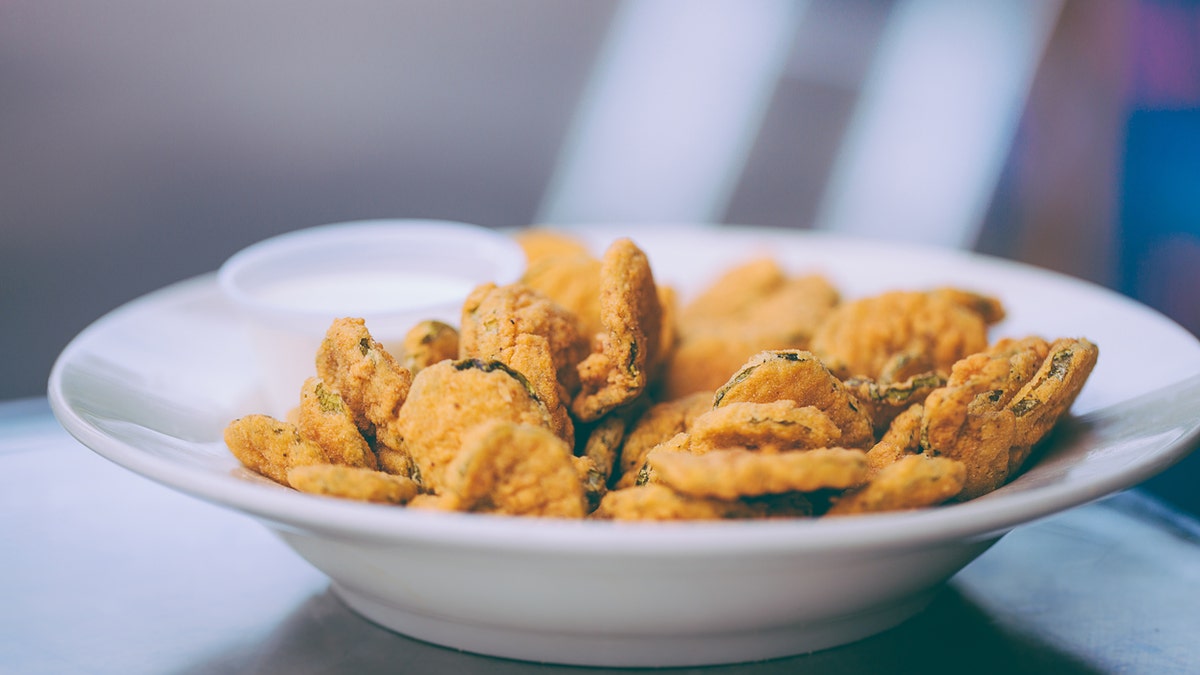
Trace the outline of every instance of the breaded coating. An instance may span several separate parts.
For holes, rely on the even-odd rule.
[[[784,349],[807,349],[812,336],[839,301],[839,292],[825,277],[815,274],[789,278],[772,258],[760,258],[731,269],[686,306],[680,317],[680,340],[667,368],[664,385],[665,397],[671,398],[719,387],[747,360],[760,351]]]
[[[880,382],[866,377],[852,378],[844,382],[846,387],[859,403],[861,408],[870,419],[877,434],[888,427],[896,416],[913,405],[921,403],[928,394],[946,383],[946,378],[935,371],[911,376],[902,382]]]
[[[574,465],[574,458],[567,443],[543,427],[502,421],[489,421],[478,426],[462,437],[462,449],[447,468],[445,476],[445,493],[457,510],[503,514],[574,518],[582,518],[587,510],[583,486]]]
[[[1096,345],[1085,339],[1062,338],[1054,341],[1049,347],[1049,352],[1038,371],[1013,398],[1009,407],[1017,418],[1018,446],[1027,448],[1036,444],[1045,436],[1072,405],[1098,361],[1099,351]],[[1015,465],[1020,465],[1025,460],[1024,456],[1014,456]]]
[[[362,318],[341,318],[333,321],[317,353],[316,362],[317,376],[338,393],[353,416],[356,424],[364,436],[373,437],[387,447],[398,447],[402,439],[395,426],[398,412],[405,401],[412,383],[412,374],[395,360],[378,341],[372,338]]]
[[[465,359],[456,361],[444,361],[422,370],[414,379],[412,389],[399,417],[399,429],[404,442],[403,447],[416,463],[424,490],[434,492],[441,492],[446,467],[463,448],[463,435],[481,423],[497,420],[551,428],[550,414],[520,373],[499,362]]]
[[[412,479],[418,484],[422,483],[419,469],[415,461],[407,451],[408,450],[382,447],[377,451],[378,469],[389,474]]]
[[[288,485],[287,476],[288,470],[295,467],[313,464],[325,464],[330,461],[320,446],[314,442],[303,437],[296,426],[265,415],[253,414],[232,421],[224,430],[224,440],[231,452],[246,468],[283,485]]]
[[[1036,443],[1070,407],[1090,374],[1098,355],[1097,347],[1085,340],[1064,339],[1049,343],[1038,336],[1021,340],[1001,339],[989,350],[968,357],[955,364],[946,385],[926,397],[920,444],[927,455],[949,457],[964,462],[967,470],[966,484],[957,498],[967,500],[994,490],[1016,474]]]
[[[554,431],[567,440],[573,439],[573,424],[567,408],[571,393],[577,386],[575,366],[586,354],[587,345],[578,332],[576,320],[568,311],[537,291],[521,284],[512,284],[501,287],[488,283],[476,288],[464,302],[459,343],[461,358],[473,358],[501,362],[521,373],[531,385],[552,416]]]
[[[772,259],[762,259],[734,269],[690,302],[680,315],[681,330],[686,337],[709,335],[745,336],[778,343],[776,349],[806,347],[815,330],[828,316],[840,300],[840,293],[824,275],[808,274],[792,277],[786,276]],[[727,277],[734,280],[732,287],[725,287]]]
[[[618,475],[615,487],[631,487],[635,485],[638,472],[645,463],[646,454],[661,443],[688,429],[696,417],[712,409],[712,392],[701,392],[679,399],[653,405],[634,422],[629,429],[621,449]]]
[[[770,453],[830,447],[838,445],[842,435],[841,431],[827,415],[815,406],[799,406],[794,400],[780,400],[768,403],[734,402],[711,410],[697,417],[688,431],[691,438],[692,451],[698,454],[717,449],[744,449]]]
[[[628,424],[624,416],[610,413],[597,422],[591,430],[585,443],[582,456],[578,458],[577,468],[580,469],[586,494],[588,498],[589,510],[594,509],[605,492],[617,466],[617,462],[626,433]]]
[[[716,450],[699,455],[683,452],[662,452],[657,449],[649,453],[647,460],[656,481],[689,496],[725,499],[791,492],[809,492],[826,488],[841,489],[859,486],[867,481],[868,473],[865,452],[856,449],[838,448],[821,448],[812,450],[767,454],[746,450]]]
[[[378,468],[376,456],[355,424],[354,419],[341,397],[333,391],[319,378],[313,377],[306,379],[302,387],[297,426],[301,435],[319,445],[332,464],[371,469]]]
[[[946,374],[957,360],[988,348],[987,329],[990,322],[1004,316],[997,300],[955,289],[940,289],[926,292],[894,291],[842,304],[823,322],[812,338],[811,349],[839,378],[866,377],[885,382],[905,380],[912,375],[932,371]]]
[[[929,457],[922,455],[909,455],[885,467],[865,485],[834,498],[832,505],[825,513],[833,516],[916,509],[936,505],[955,497],[962,488],[966,477],[966,468],[962,463],[949,458]]]
[[[818,274],[809,274],[788,279],[777,289],[749,307],[734,320],[745,326],[752,327],[757,334],[769,337],[781,344],[774,348],[807,348],[816,331],[830,315],[840,301],[840,294],[827,278]]]
[[[777,350],[761,352],[748,361],[714,396],[714,408],[740,401],[766,403],[782,400],[791,400],[802,406],[815,406],[827,415],[842,432],[840,445],[851,448],[869,448],[875,441],[872,424],[857,400],[845,387],[812,353],[799,350]]]
[[[513,236],[524,252],[528,263],[533,264],[548,257],[568,255],[585,255],[589,253],[587,245],[577,237],[568,233],[545,227],[534,226],[525,228],[517,232]]]
[[[873,476],[882,469],[904,457],[921,452],[920,439],[921,426],[924,415],[924,407],[918,402],[896,416],[880,439],[867,453],[867,462]]]
[[[572,403],[571,408],[576,417],[585,422],[598,419],[609,411],[632,401],[644,392],[649,382],[649,375],[657,367],[662,329],[662,308],[649,262],[644,253],[630,239],[619,239],[610,246],[603,259],[601,273],[601,318],[606,330],[600,337],[599,351],[594,351],[578,367],[581,390]]]
[[[940,287],[931,292],[958,304],[982,317],[986,324],[993,325],[1003,320],[1007,314],[1002,302],[998,298],[962,289],[951,287]]]
[[[649,376],[649,384],[661,390],[663,379],[680,341],[678,295],[674,288],[666,285],[658,284],[657,289],[660,311],[660,329],[658,341],[658,353]]]
[[[288,483],[297,490],[308,493],[362,501],[392,504],[405,504],[418,494],[419,486],[410,479],[365,468],[331,464],[315,464],[295,467],[289,470],[286,475]]]
[[[768,257],[758,257],[732,267],[722,273],[682,309],[680,315],[680,324],[691,330],[701,330],[705,327],[714,324],[719,326],[746,310],[783,285],[788,277],[775,259]]]
[[[570,312],[577,319],[577,331],[589,344],[605,331],[601,320],[600,297],[602,261],[587,253],[552,255],[531,262],[520,279],[520,283],[539,292]]]
[[[1099,353],[1098,348],[1087,339],[1058,339],[1050,345],[1049,354],[1039,370],[1014,398],[1007,408],[1014,414],[1015,439],[1009,450],[1009,460],[1006,480],[1016,475],[1030,455],[1034,446],[1040,442],[1067,412],[1081,391],[1097,362]]]
[[[722,500],[691,497],[680,494],[663,485],[644,485],[615,490],[606,494],[591,517],[599,519],[668,521],[673,520],[711,520],[737,518],[753,518],[762,514],[763,508],[738,500]]]
[[[437,320],[426,320],[418,323],[406,333],[402,343],[400,362],[414,375],[422,369],[444,360],[459,358],[459,335],[457,329],[450,325]]]
[[[721,332],[693,333],[681,338],[670,356],[663,375],[662,396],[665,400],[681,398],[699,392],[712,392],[719,388],[753,356],[761,351],[789,347],[780,344],[769,336],[758,335],[750,331],[728,330]]]

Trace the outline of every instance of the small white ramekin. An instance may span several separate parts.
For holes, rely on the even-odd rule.
[[[297,405],[303,380],[315,373],[315,356],[321,340],[335,317],[362,317],[373,336],[387,347],[395,348],[408,330],[420,320],[435,319],[458,325],[464,297],[478,284],[491,281],[502,285],[517,280],[524,268],[526,258],[513,238],[481,226],[438,220],[389,219],[344,222],[298,230],[257,242],[230,257],[218,270],[218,284],[229,301],[239,310],[259,350],[265,396],[273,414],[283,414]]]

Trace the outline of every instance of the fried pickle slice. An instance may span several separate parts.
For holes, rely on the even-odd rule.
[[[791,400],[802,406],[815,406],[827,415],[842,432],[840,445],[851,448],[869,448],[874,442],[873,426],[857,400],[835,376],[810,352],[799,350],[775,350],[761,352],[753,357],[716,392],[713,401],[714,409],[736,402],[768,403],[781,400]]]
[[[971,499],[996,489],[1017,473],[1033,447],[1069,408],[1082,388],[1097,360],[1099,350],[1085,339],[1063,339],[1050,343],[1038,336],[1019,339],[1003,339],[984,352],[972,355],[956,363],[945,386],[934,391],[926,398],[921,430],[921,445],[926,454],[949,457],[963,462],[967,469],[966,483],[958,499]]]
[[[1099,351],[1096,345],[1085,339],[1056,339],[1050,346],[1048,355],[1037,372],[1023,388],[1015,394],[1009,408],[1015,414],[1018,435],[1010,461],[1009,474],[1015,473],[1028,457],[1030,449],[1044,438],[1075,401],[1098,361]]]
[[[1003,317],[1003,310],[998,300],[959,289],[939,289],[931,291],[893,291],[841,304],[826,319],[812,337],[811,349],[839,378],[866,377],[881,381],[901,381],[915,374],[932,371],[946,374],[958,360],[988,348],[987,327]]]
[[[867,451],[867,460],[870,471],[874,475],[887,466],[909,455],[921,452],[920,439],[921,426],[924,415],[923,404],[917,403],[895,416],[878,442]]]
[[[520,283],[539,292],[570,312],[577,319],[577,330],[589,343],[605,330],[601,318],[600,298],[602,261],[586,252],[572,254],[550,255],[531,261],[521,278]]]
[[[760,339],[776,342],[771,348],[805,348],[810,338],[839,303],[842,296],[826,276],[819,274],[787,275],[773,258],[759,258],[729,270],[685,306],[679,317],[680,328],[686,336],[711,335],[752,334]]]
[[[471,428],[488,421],[497,420],[552,428],[550,414],[533,389],[520,373],[500,362],[471,359],[444,361],[424,369],[414,378],[411,392],[399,415],[398,427],[404,442],[403,447],[415,462],[425,491],[439,492],[443,489],[446,467],[463,448],[463,437]]]
[[[606,331],[600,335],[599,351],[594,351],[577,366],[582,390],[572,401],[571,410],[581,421],[594,421],[615,408],[627,404],[644,392],[649,382],[649,375],[656,368],[662,331],[662,309],[653,275],[646,255],[630,239],[619,239],[610,246],[602,260],[601,277],[601,319]]]
[[[340,396],[328,387],[320,378],[310,377],[303,383],[297,423],[300,434],[320,446],[332,464],[371,469],[378,468],[376,456],[356,425],[353,416]]]
[[[377,341],[371,336],[362,318],[340,318],[333,321],[319,348],[316,359],[317,376],[340,396],[353,416],[356,425],[364,436],[372,437],[387,447],[398,447],[402,437],[395,428],[398,412],[405,401],[412,383],[412,373],[405,368]]]
[[[913,405],[921,403],[928,394],[946,383],[946,378],[935,371],[910,376],[902,382],[882,382],[866,377],[852,378],[845,381],[844,385],[857,400],[877,431],[887,429],[896,416]]]
[[[648,454],[647,461],[656,481],[684,495],[731,500],[742,497],[791,492],[810,492],[826,488],[841,489],[859,486],[868,480],[868,467],[863,450],[840,448],[821,448],[812,450],[767,454],[741,449],[715,450],[699,455],[683,452],[662,452],[656,449]]]
[[[318,444],[302,436],[299,430],[295,425],[262,414],[253,414],[232,421],[224,430],[224,440],[233,455],[247,468],[280,484],[288,485],[287,474],[288,470],[299,466],[328,463],[329,459]]]
[[[402,343],[400,363],[414,375],[422,369],[444,360],[459,358],[459,334],[456,328],[444,322],[430,319],[418,323],[406,333]]]
[[[635,486],[640,468],[645,464],[646,454],[660,444],[687,430],[698,416],[712,409],[712,392],[700,392],[678,399],[655,404],[647,410],[630,426],[620,452],[617,478],[613,486],[620,488]]]
[[[456,510],[502,514],[573,518],[582,518],[587,510],[584,489],[574,465],[574,458],[567,443],[544,427],[494,420],[480,424],[462,438],[463,449],[448,466],[445,474],[444,491]]]
[[[724,384],[752,356],[762,351],[783,346],[755,334],[729,330],[724,332],[694,333],[681,337],[667,362],[662,383],[662,397],[666,400],[682,398],[698,392],[713,392]]]
[[[576,364],[586,355],[587,344],[579,334],[576,320],[568,311],[537,291],[521,284],[502,286],[489,283],[479,286],[470,294],[463,306],[459,344],[461,358],[473,358],[501,362],[521,373],[533,387],[552,415],[553,429],[564,439],[573,439],[573,425],[568,409],[571,392],[577,388]]]
[[[333,464],[313,464],[294,467],[288,470],[286,476],[288,484],[302,492],[362,501],[392,504],[405,504],[418,494],[419,486],[411,479],[365,468]]]
[[[795,401],[786,399],[768,403],[734,402],[711,410],[697,417],[687,432],[691,438],[692,452],[699,454],[710,450],[738,448],[768,453],[831,447],[838,445],[843,433],[826,414],[815,406],[799,406]]]
[[[597,422],[590,432],[584,446],[582,456],[578,457],[577,468],[581,474],[588,501],[589,510],[594,509],[607,490],[614,473],[629,423],[622,415],[610,413]]]
[[[683,307],[680,316],[681,325],[688,331],[703,331],[712,326],[720,327],[784,285],[788,276],[773,257],[757,257],[727,269]]]
[[[663,387],[666,398],[674,398],[697,391],[713,390],[719,387],[747,360],[760,351],[782,349],[806,349],[812,336],[839,301],[841,295],[826,278],[816,274],[788,277],[775,260],[761,257],[730,269],[687,305],[680,314],[679,341],[666,369]]]
[[[393,448],[381,447],[377,452],[378,469],[388,474],[413,479],[419,486],[422,482],[419,468],[410,454],[404,448]]]
[[[764,509],[741,500],[724,500],[693,497],[681,494],[664,485],[650,484],[620,489],[608,492],[592,515],[595,519],[668,521],[675,520],[709,520],[758,517]]]
[[[834,499],[826,514],[832,516],[916,509],[936,505],[953,498],[961,491],[966,479],[966,468],[963,463],[949,458],[918,455],[908,455],[880,470],[866,485],[846,492]]]
[[[589,250],[585,242],[572,234],[546,227],[532,226],[523,229],[515,233],[514,238],[525,254],[528,264],[535,264],[539,261],[547,258],[561,256],[587,255]]]

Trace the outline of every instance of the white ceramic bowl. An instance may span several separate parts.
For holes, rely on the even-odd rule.
[[[254,372],[255,348],[236,327],[236,312],[210,275],[177,284],[128,304],[90,326],[67,347],[52,371],[48,392],[54,411],[71,434],[103,456],[162,484],[257,518],[330,578],[335,590],[354,609],[386,627],[427,641],[484,654],[558,663],[622,666],[688,665],[766,659],[843,644],[895,625],[921,609],[946,580],[1014,527],[1132,486],[1171,465],[1194,447],[1200,434],[1200,345],[1193,336],[1152,310],[1098,287],[1026,266],[965,254],[771,230],[690,227],[641,230],[631,233],[651,258],[657,277],[688,294],[722,267],[768,251],[792,269],[825,271],[849,298],[892,288],[920,288],[952,283],[998,294],[1010,310],[997,335],[1088,336],[1101,346],[1101,359],[1072,413],[1024,474],[996,492],[972,502],[911,512],[826,520],[671,523],[574,522],[418,511],[309,496],[275,485],[240,468],[220,439],[227,421],[265,406],[264,384]],[[610,228],[580,232],[601,250],[616,232]]]
[[[489,281],[505,284],[515,280],[524,269],[525,257],[519,246],[509,237],[484,227],[448,221],[392,219],[338,223],[293,231],[254,244],[233,255],[218,271],[218,285],[242,315],[259,352],[258,366],[269,397],[268,413],[282,414],[297,404],[301,383],[312,371],[316,349],[334,317],[364,317],[374,337],[393,349],[412,325],[429,318],[457,325],[462,301],[476,285]]]

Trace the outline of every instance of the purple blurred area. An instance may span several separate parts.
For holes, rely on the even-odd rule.
[[[528,224],[535,219],[619,3],[612,0],[470,2],[466,0],[178,2],[115,0],[109,2],[9,0],[0,9],[0,399],[43,394],[51,362],[72,336],[113,307],[168,283],[213,270],[232,252],[267,235],[322,223],[377,217],[435,217],[501,227]],[[1066,0],[1045,49],[974,249],[1069,273],[1120,290],[1167,313],[1195,333],[1200,326],[1200,3],[1180,0]],[[900,0],[812,0],[798,26],[788,66],[775,89],[722,221],[784,227],[810,227],[880,35]]]

